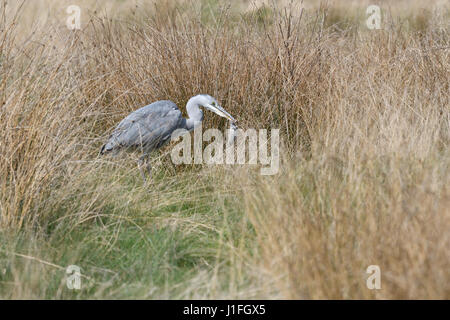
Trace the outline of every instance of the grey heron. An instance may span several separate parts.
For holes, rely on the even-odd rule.
[[[148,161],[149,154],[153,151],[162,147],[170,140],[173,132],[178,129],[185,129],[189,131],[193,130],[203,119],[203,112],[199,107],[203,107],[230,121],[233,131],[237,128],[235,124],[236,120],[224,109],[220,106],[216,99],[207,94],[201,94],[190,98],[186,105],[188,117],[187,119],[183,117],[181,112],[175,103],[169,100],[162,100],[154,102],[131,113],[120,122],[100,150],[100,154],[111,153],[116,153],[121,150],[139,150],[143,153],[139,160],[139,169],[143,178],[146,183],[145,175],[141,165]],[[147,170],[150,175],[151,172],[151,166],[147,163]]]

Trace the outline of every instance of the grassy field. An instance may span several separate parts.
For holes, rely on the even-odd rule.
[[[450,299],[450,73],[449,4],[445,1],[318,1],[119,1],[77,1],[81,9],[81,30],[69,30],[66,25],[68,1],[41,0],[9,3],[0,0],[0,299],[138,299],[257,299]],[[144,187],[136,164],[137,154],[125,154],[117,158],[98,155],[99,149],[116,124],[128,113],[155,100],[170,99],[185,113],[186,100],[198,93],[212,94],[237,119],[241,128],[280,129],[282,158],[278,175],[262,176],[257,165],[188,165],[172,166],[168,157],[170,145],[151,160],[154,171],[152,184]],[[382,11],[380,30],[369,30],[366,25],[368,4],[378,4]],[[68,290],[66,269],[70,264],[81,267],[81,290]],[[366,267],[377,264],[381,271],[381,290],[368,290]],[[228,123],[210,113],[205,113],[204,127],[225,129]]]

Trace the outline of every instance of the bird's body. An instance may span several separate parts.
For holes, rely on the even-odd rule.
[[[121,150],[138,150],[142,152],[141,162],[145,160],[151,152],[162,147],[170,140],[173,132],[178,129],[185,129],[190,131],[203,120],[203,113],[200,107],[204,107],[217,114],[230,120],[234,126],[235,119],[219,105],[217,101],[211,96],[202,94],[192,97],[188,102],[186,107],[189,118],[182,118],[182,114],[174,102],[167,100],[160,100],[143,107],[133,112],[126,117],[119,123],[110,136],[108,140],[102,147],[100,153],[102,154],[111,152],[115,153]],[[141,170],[144,179],[143,171]]]
[[[113,151],[117,151],[121,149],[140,149],[145,155],[152,151],[160,148],[170,140],[172,132],[179,128],[186,128],[186,122],[176,104],[168,100],[161,100],[143,107],[133,112],[121,121],[111,135],[106,143],[102,148],[101,153]]]

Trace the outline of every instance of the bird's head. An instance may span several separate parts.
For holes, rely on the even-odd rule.
[[[213,112],[220,116],[225,118],[232,122],[233,123],[237,122],[236,121],[225,109],[221,107],[217,100],[211,96],[210,95],[202,94],[203,95],[199,95],[199,105],[204,107],[204,108]]]

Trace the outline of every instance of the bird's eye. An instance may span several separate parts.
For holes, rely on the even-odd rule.
[[[211,103],[212,106],[216,106],[216,103],[214,102]]]

